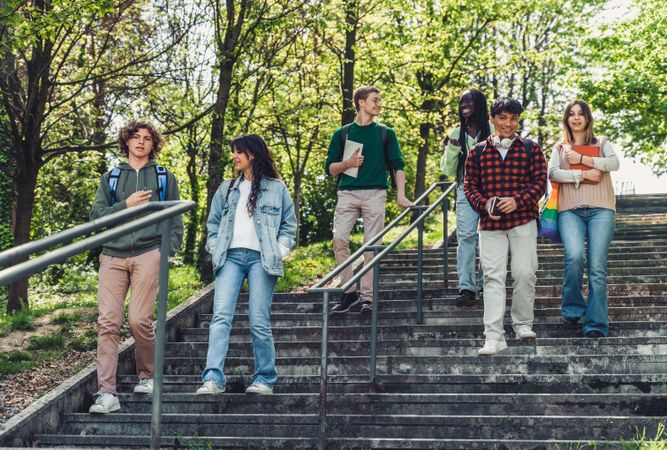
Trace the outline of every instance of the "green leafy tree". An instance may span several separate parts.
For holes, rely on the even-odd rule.
[[[145,4],[110,0],[72,2],[35,0],[29,1],[3,0],[0,8],[3,19],[0,23],[0,93],[10,125],[10,158],[13,165],[7,173],[12,180],[15,194],[16,212],[13,227],[13,245],[21,245],[29,240],[40,170],[48,163],[65,155],[111,148],[113,143],[99,143],[102,126],[99,107],[112,103],[115,113],[131,113],[135,106],[134,99],[160,76],[150,71],[150,63],[161,55],[165,48],[176,44],[188,30],[173,28],[170,34],[156,32],[159,19],[169,15],[149,14],[150,7]],[[16,311],[27,299],[28,280],[21,280],[10,284],[7,310]],[[149,16],[155,18],[150,24],[141,18]],[[106,124],[115,118],[112,114],[107,114]]]
[[[602,111],[605,115],[600,122],[601,129],[613,139],[622,144],[626,155],[638,157],[658,175],[667,173],[667,59],[664,54],[667,47],[667,4],[659,0],[636,0],[631,3],[629,14],[630,19],[621,20],[598,29],[600,34],[585,41],[583,50],[588,52],[588,67],[580,72],[579,82],[583,98],[589,101],[594,108]]]

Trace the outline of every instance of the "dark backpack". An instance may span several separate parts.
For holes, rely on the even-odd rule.
[[[380,128],[383,145],[383,152],[384,156],[385,164],[389,172],[391,184],[392,189],[396,189],[395,173],[389,162],[389,154],[387,134],[387,126],[378,123],[379,128]],[[341,130],[340,139],[340,144],[341,158],[344,153],[345,145],[352,122],[343,126]]]
[[[167,169],[156,164],[155,169],[157,180],[159,199],[161,201],[165,201],[167,190]],[[108,180],[111,199],[111,205],[114,205],[116,201],[116,191],[119,178],[122,171],[118,168],[112,169]]]

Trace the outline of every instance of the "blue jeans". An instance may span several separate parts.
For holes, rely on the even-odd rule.
[[[478,291],[482,289],[482,270],[481,265],[478,279],[475,277],[476,271],[476,254],[478,242],[478,227],[479,215],[470,205],[464,193],[464,187],[461,182],[457,187],[456,208],[456,232],[458,244],[457,249],[457,272],[459,279],[458,288],[459,292],[465,289],[474,292]]]
[[[255,367],[251,381],[272,387],[277,379],[275,364],[275,350],[270,323],[270,312],[273,294],[277,276],[269,275],[262,266],[260,252],[248,249],[234,248],[228,250],[225,262],[216,274],[213,313],[209,331],[209,345],[206,366],[201,377],[203,381],[212,380],[220,387],[225,387],[226,381],[223,371],[237,298],[244,280],[247,276],[249,291],[249,302],[248,313],[252,337]]]
[[[608,249],[615,231],[615,215],[612,210],[604,208],[577,208],[558,213],[558,225],[564,248],[564,277],[562,293],[562,304],[561,313],[564,319],[584,317],[583,333],[597,331],[606,336],[608,332],[607,264]],[[584,263],[585,256],[588,264],[588,300],[584,301],[582,290]],[[585,239],[588,241],[588,251],[585,255]]]

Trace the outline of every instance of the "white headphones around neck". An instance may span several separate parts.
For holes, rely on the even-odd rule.
[[[493,135],[492,138],[492,142],[495,147],[499,147],[508,148],[512,145],[513,141],[516,139],[517,135],[514,136],[510,138],[500,138],[499,136]]]

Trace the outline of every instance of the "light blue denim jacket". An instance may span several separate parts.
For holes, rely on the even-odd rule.
[[[260,191],[257,198],[257,202],[253,217],[260,247],[262,265],[269,275],[283,276],[283,264],[278,243],[290,249],[294,246],[296,234],[296,219],[294,205],[286,186],[283,182],[277,179],[263,177],[260,181]],[[231,180],[224,181],[217,190],[213,199],[207,223],[207,236],[206,249],[211,253],[214,273],[224,264],[227,251],[231,242],[236,208],[240,194],[239,187],[241,176],[234,183],[226,201],[227,193]]]

